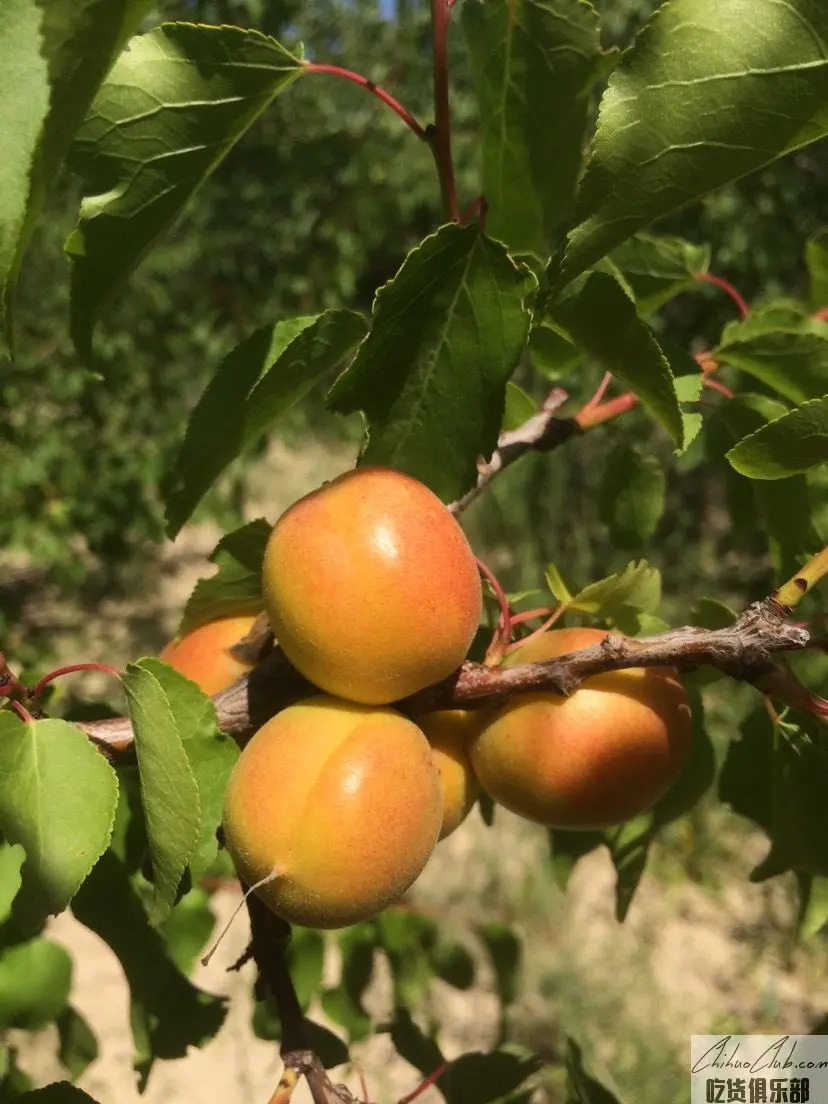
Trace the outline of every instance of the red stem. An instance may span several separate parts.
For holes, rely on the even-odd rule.
[[[447,1062],[442,1062],[433,1073],[428,1076],[414,1091],[401,1099],[398,1104],[409,1104],[413,1101],[435,1083],[446,1071],[448,1067]]]
[[[21,702],[14,700],[9,701],[9,706],[25,723],[35,723],[35,718]]]
[[[584,409],[589,410],[599,405],[612,379],[612,374],[607,372],[602,379],[596,391],[592,397],[585,405]]]
[[[449,0],[431,0],[433,48],[433,74],[435,109],[435,125],[429,130],[428,137],[437,168],[444,205],[448,219],[458,222],[459,212],[451,144],[451,123],[449,101],[448,28]]]
[[[41,678],[31,692],[32,700],[36,702],[48,684],[57,678],[67,674],[83,671],[97,671],[112,675],[120,680],[123,676],[123,672],[110,665],[89,662],[70,665],[56,669]]]
[[[575,415],[575,420],[583,431],[613,419],[634,408],[638,403],[638,398],[633,392],[628,392],[616,398],[592,407],[587,406]]]
[[[746,319],[750,313],[750,309],[746,301],[735,287],[728,281],[721,277],[708,273],[700,273],[695,273],[695,279],[701,282],[705,282],[715,286],[726,293],[736,305],[743,319]]]
[[[513,643],[508,646],[505,652],[506,656],[544,633],[555,624],[566,611],[567,607],[567,603],[562,602],[555,608],[547,619],[538,628],[528,635],[520,640]]]
[[[317,63],[307,63],[306,70],[315,73],[322,73],[337,76],[352,82],[367,90],[397,114],[415,135],[423,141],[428,141],[428,136],[426,130],[403,105],[385,90],[363,75],[336,65]]]
[[[511,623],[513,628],[532,620],[548,617],[554,610],[550,607],[542,607],[527,611],[522,611],[516,614],[511,614]]]
[[[703,379],[703,386],[714,390],[720,393],[729,399],[733,399],[735,396],[734,392],[729,388],[718,380],[706,374]]]
[[[824,321],[828,320],[828,307],[824,307],[817,311],[812,314],[811,317],[812,320],[819,320]]]
[[[499,663],[511,639],[512,632],[511,609],[507,598],[495,574],[479,557],[476,561],[480,572],[489,583],[499,604],[500,614],[492,639],[486,654],[484,662],[491,665]]]

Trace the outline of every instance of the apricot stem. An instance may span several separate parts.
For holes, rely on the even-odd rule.
[[[426,138],[430,145],[437,169],[445,211],[451,221],[458,221],[459,212],[451,144],[451,121],[449,99],[448,37],[449,5],[448,0],[431,0],[433,55],[433,77],[435,112],[435,124],[426,130]]]
[[[494,666],[500,662],[504,655],[512,636],[511,608],[507,597],[493,571],[481,560],[477,558],[478,569],[488,582],[498,602],[500,612],[491,641],[487,650],[484,664]]]
[[[507,648],[505,654],[507,655],[531,641],[540,636],[553,626],[566,611],[568,607],[568,603],[562,601],[556,609],[554,609],[541,626],[525,637],[510,644]]]
[[[363,87],[398,115],[398,116],[419,139],[428,142],[429,138],[426,130],[400,102],[383,88],[368,78],[351,70],[333,64],[317,63],[307,63],[305,67],[306,72],[334,75]]]
[[[448,1070],[448,1065],[444,1060],[440,1065],[419,1084],[412,1092],[401,1099],[397,1104],[409,1104],[413,1101],[435,1083]]]
[[[31,697],[34,702],[38,700],[46,686],[54,680],[67,674],[84,671],[95,671],[109,674],[120,680],[123,676],[123,672],[112,666],[105,664],[90,662],[85,662],[64,666],[56,669],[41,678],[31,691]]]
[[[723,278],[710,273],[702,272],[694,273],[694,278],[699,282],[705,282],[717,287],[726,293],[736,305],[741,315],[742,319],[746,319],[750,313],[750,309],[746,301],[733,284]]]

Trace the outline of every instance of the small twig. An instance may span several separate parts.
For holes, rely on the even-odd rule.
[[[638,396],[630,391],[612,399],[593,405],[588,404],[577,413],[574,419],[579,428],[583,431],[617,418],[637,406],[639,402]]]
[[[530,451],[551,451],[579,432],[579,427],[573,418],[555,418],[555,413],[568,399],[568,392],[556,387],[547,397],[541,410],[516,429],[501,433],[496,449],[488,461],[481,459],[478,463],[478,480],[475,487],[448,507],[457,516],[476,500],[499,473]]]
[[[449,0],[431,0],[433,55],[433,79],[435,110],[435,124],[426,129],[426,138],[431,148],[437,169],[446,216],[453,221],[459,221],[459,210],[452,154],[449,94],[448,30],[449,14]]]
[[[305,72],[333,75],[352,82],[365,89],[396,113],[399,117],[420,140],[429,141],[427,131],[399,101],[379,85],[363,75],[336,65],[320,63],[306,63]]]
[[[750,313],[750,309],[746,301],[736,288],[730,282],[723,278],[707,272],[700,272],[693,275],[698,282],[705,282],[717,287],[726,293],[736,305],[741,315],[742,319],[746,319]]]
[[[828,572],[828,546],[812,558],[782,586],[774,592],[773,598],[788,611],[792,611],[805,596]]]

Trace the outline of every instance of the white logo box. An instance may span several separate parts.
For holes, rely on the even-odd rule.
[[[693,1035],[691,1039],[690,1054],[691,1104],[828,1104],[828,1035]]]

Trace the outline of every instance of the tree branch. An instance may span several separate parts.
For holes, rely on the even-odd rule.
[[[792,691],[799,684],[784,681],[773,659],[777,654],[807,648],[811,637],[806,629],[784,623],[790,608],[771,596],[750,606],[731,626],[716,631],[690,626],[646,638],[629,638],[613,632],[597,645],[545,662],[498,669],[467,661],[451,677],[395,705],[403,712],[413,715],[431,710],[488,705],[514,694],[543,689],[569,696],[586,678],[609,671],[635,667],[672,666],[682,671],[708,665],[737,680],[744,681],[800,708],[807,707],[801,693]],[[224,732],[241,738],[264,723],[283,708],[319,691],[294,669],[277,646],[246,676],[214,698],[220,727]],[[129,718],[76,723],[110,759],[121,760],[132,755],[133,733]],[[793,586],[787,583],[778,594]]]

